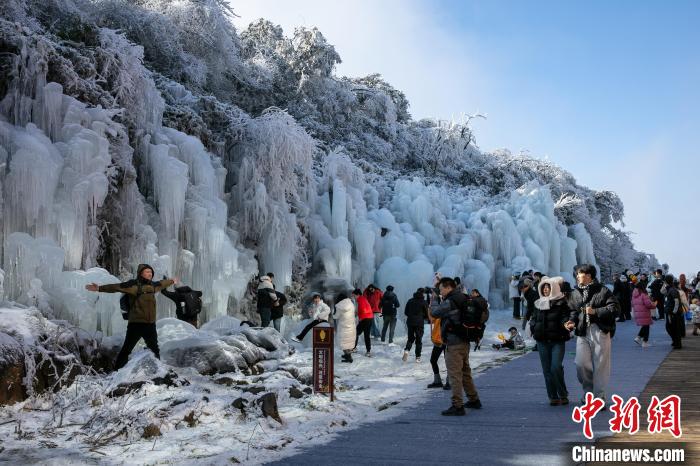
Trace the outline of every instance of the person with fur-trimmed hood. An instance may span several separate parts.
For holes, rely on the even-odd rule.
[[[124,343],[115,362],[115,370],[122,368],[128,361],[128,356],[142,337],[146,345],[159,360],[160,357],[156,325],[156,299],[155,295],[171,285],[179,283],[177,279],[165,279],[159,282],[153,282],[154,270],[149,264],[139,264],[137,270],[137,278],[123,283],[100,285],[92,282],[84,287],[89,291],[111,293],[122,293],[128,295],[130,307],[127,328]]]
[[[551,406],[568,405],[568,391],[565,383],[563,363],[565,352],[565,343],[570,337],[569,332],[563,325],[568,321],[570,312],[564,293],[561,290],[565,280],[561,277],[543,277],[540,282],[539,289],[540,298],[535,303],[535,310],[530,322],[531,334],[537,342],[537,349],[539,354],[547,392]]]

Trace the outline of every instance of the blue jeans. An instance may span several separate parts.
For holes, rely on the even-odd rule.
[[[371,332],[371,336],[376,338],[380,337],[380,332],[378,323],[379,315],[378,313],[374,313],[372,321]]]
[[[537,345],[548,395],[549,399],[559,399],[568,397],[568,392],[565,383],[563,365],[562,365],[565,352],[565,342],[546,342],[538,341]]]

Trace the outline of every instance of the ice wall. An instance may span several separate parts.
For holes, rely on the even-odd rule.
[[[554,216],[554,205],[548,188],[534,183],[527,185],[496,202],[484,198],[475,199],[472,194],[426,184],[420,179],[400,179],[381,187],[390,200],[382,206],[374,205],[370,201],[377,198],[377,186],[366,183],[363,176],[352,170],[352,163],[338,152],[328,156],[320,182],[311,231],[312,243],[316,266],[330,277],[347,279],[348,271],[339,264],[352,264],[348,286],[365,288],[371,282],[383,288],[393,284],[401,302],[405,303],[417,288],[432,285],[434,271],[444,276],[460,277],[468,289],[477,288],[497,309],[507,306],[510,275],[533,268],[549,275],[561,275],[573,282],[572,268],[582,259],[591,260],[590,236],[577,226],[570,231]]]
[[[124,126],[114,120],[123,111],[94,108],[64,94],[61,84],[47,82],[44,52],[23,47],[23,57],[0,107],[0,172],[2,228],[1,246],[5,298],[36,306],[55,317],[64,318],[88,330],[111,333],[125,330],[118,308],[118,296],[100,296],[84,291],[84,285],[92,280],[101,284],[121,281],[101,269],[94,269],[105,238],[121,242],[116,249],[120,255],[119,272],[124,277],[134,273],[138,262],[148,262],[156,269],[156,279],[162,274],[181,277],[184,283],[204,291],[203,321],[227,314],[230,304],[240,302],[250,278],[258,271],[253,252],[240,245],[237,232],[231,228],[225,189],[226,170],[218,159],[207,152],[198,139],[161,125],[163,106],[152,80],[145,79],[142,67],[131,83],[140,87],[129,90],[124,102],[136,107],[135,95],[148,110],[134,110],[133,115],[142,125],[131,142]],[[168,301],[160,298],[159,316],[168,316],[173,309]],[[109,211],[102,210],[109,193],[118,191]],[[134,181],[132,151],[139,167],[139,187]],[[138,57],[124,58],[139,68]],[[103,40],[116,41],[114,34],[105,34]],[[272,244],[282,249],[283,240]],[[283,220],[289,228],[290,216]],[[99,213],[105,217],[100,224]]]

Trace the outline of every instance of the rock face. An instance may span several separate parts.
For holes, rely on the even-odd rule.
[[[63,321],[48,320],[36,308],[0,308],[0,404],[8,404],[23,400],[29,395],[42,393],[51,390],[56,391],[71,384],[77,376],[91,369],[100,371],[110,367],[109,353],[101,351],[101,334],[94,336]]]
[[[281,424],[282,420],[279,414],[277,403],[277,397],[275,393],[266,393],[266,394],[257,399],[255,402],[261,406],[263,416],[272,418]]]
[[[25,375],[24,358],[24,353],[21,344],[12,337],[4,333],[0,333],[0,405],[11,404],[24,399],[26,395],[22,382]]]
[[[0,309],[0,404],[14,403],[36,393],[59,389],[72,383],[77,376],[91,370],[108,373],[112,371],[116,355],[122,344],[123,336],[103,337],[99,333],[94,336],[63,321],[47,320],[37,309]],[[162,319],[157,323],[162,361],[175,367],[191,367],[204,375],[223,373],[259,374],[294,351],[276,330],[241,327],[238,319],[223,317],[209,323],[199,330],[176,319]],[[121,396],[138,390],[147,383],[170,386],[187,384],[187,380],[178,380],[177,375],[156,359],[150,351],[137,352],[131,356],[129,364],[117,373],[107,393],[111,396]],[[265,388],[255,387],[248,390],[257,393]],[[226,381],[220,383],[239,385],[234,380]]]

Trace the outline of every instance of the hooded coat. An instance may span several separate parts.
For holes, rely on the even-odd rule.
[[[352,350],[355,345],[356,334],[355,317],[355,307],[351,299],[347,298],[342,300],[335,305],[335,310],[334,317],[337,322],[337,327],[339,334],[339,342],[341,350]]]
[[[632,304],[634,313],[633,316],[638,326],[653,325],[652,312],[657,307],[652,302],[647,293],[642,292],[638,289],[634,289],[632,297]]]
[[[98,287],[98,292],[115,293],[123,293],[130,296],[131,309],[129,313],[128,323],[155,323],[156,319],[156,299],[155,294],[172,285],[175,281],[168,279],[156,282],[142,278],[141,273],[146,269],[150,269],[155,276],[153,268],[147,264],[139,264],[137,271],[137,278],[123,283],[103,285]]]
[[[561,287],[564,281],[563,277],[543,277],[540,282],[539,287],[539,293],[541,297],[535,303],[535,309],[530,321],[530,327],[533,337],[536,341],[547,342],[559,342],[569,340],[569,331],[564,327],[564,323],[568,321],[570,311],[566,301],[566,296],[561,292]],[[545,284],[549,284],[551,290],[549,296],[545,297],[542,290]]]

